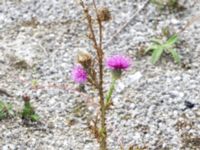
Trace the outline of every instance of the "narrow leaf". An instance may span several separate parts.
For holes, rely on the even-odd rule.
[[[173,58],[175,62],[176,63],[180,63],[180,57],[176,50],[174,49],[170,49],[170,53],[171,53]]]
[[[145,48],[145,53],[146,53],[151,50],[158,49],[159,47],[159,45],[152,44],[154,45],[150,45],[146,50]]]
[[[35,114],[31,115],[31,120],[34,121],[39,121],[40,117],[38,116],[40,115]]]
[[[163,52],[163,49],[161,48],[157,49],[154,49],[153,54],[152,52],[152,57],[151,62],[154,64],[159,60]]]
[[[151,39],[151,42],[157,45],[161,45],[163,43],[162,40],[154,38],[155,39]]]
[[[175,34],[172,36],[166,41],[165,46],[166,47],[172,47],[178,40],[178,36]]]

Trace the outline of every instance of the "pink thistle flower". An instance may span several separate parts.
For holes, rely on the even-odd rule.
[[[113,70],[126,70],[131,64],[131,62],[129,58],[121,55],[115,55],[113,56],[108,58],[106,62],[106,64],[108,67],[109,68]]]
[[[72,79],[77,83],[84,84],[82,83],[86,82],[87,78],[87,73],[81,65],[79,65],[75,66],[75,67],[72,71]]]

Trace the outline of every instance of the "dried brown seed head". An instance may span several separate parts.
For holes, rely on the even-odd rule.
[[[97,14],[98,12],[98,16],[101,21],[109,21],[111,18],[111,14],[108,8],[104,7],[100,8],[99,7]]]
[[[89,67],[91,65],[92,61],[92,55],[88,52],[84,50],[80,50],[78,53],[77,58],[78,63],[79,63],[84,67]]]
[[[25,94],[25,95],[22,96],[22,98],[24,101],[25,102],[29,102],[30,101],[30,97],[29,96]]]
[[[93,35],[89,32],[88,35],[87,35],[89,39],[93,39]]]

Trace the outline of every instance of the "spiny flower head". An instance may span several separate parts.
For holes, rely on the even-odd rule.
[[[121,77],[122,71],[127,69],[131,64],[131,62],[129,58],[122,55],[115,55],[110,57],[109,57],[106,62],[106,64],[108,67],[108,68],[112,69],[112,77],[115,79],[119,79]]]
[[[84,84],[82,83],[86,82],[87,78],[87,73],[81,65],[77,65],[77,67],[76,65],[72,71],[72,79],[77,83]]]
[[[106,64],[108,67],[109,68],[113,70],[124,70],[128,68],[131,64],[131,62],[129,58],[125,56],[121,55],[116,55],[109,57],[106,62]]]

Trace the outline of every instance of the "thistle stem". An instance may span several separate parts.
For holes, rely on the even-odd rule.
[[[108,106],[111,102],[111,97],[115,88],[116,80],[113,76],[112,80],[109,90],[106,96],[106,106]]]
[[[103,85],[103,60],[101,56],[99,59],[99,87],[98,87],[100,99],[99,101],[100,107],[100,112],[101,112],[100,116],[101,120],[100,135],[100,142],[99,140],[100,146],[100,150],[107,150],[107,141],[106,143],[107,136],[106,121],[106,106],[104,100]]]
[[[99,27],[99,44],[97,41],[94,31],[92,22],[92,18],[88,12],[88,10],[84,4],[82,0],[80,0],[80,3],[84,10],[85,15],[88,22],[88,28],[90,32],[91,36],[90,40],[93,42],[93,46],[96,51],[98,59],[99,77],[98,75],[99,80],[98,85],[98,91],[100,99],[99,101],[100,107],[100,116],[101,120],[99,134],[100,132],[99,142],[100,146],[100,150],[107,150],[107,143],[106,141],[107,137],[106,120],[106,106],[104,101],[103,84],[103,69],[104,71],[103,62],[103,57],[104,55],[102,47],[102,40],[103,36],[102,32],[103,26],[102,28],[102,23],[98,15],[95,0],[93,0],[93,4],[95,9],[96,14]]]

